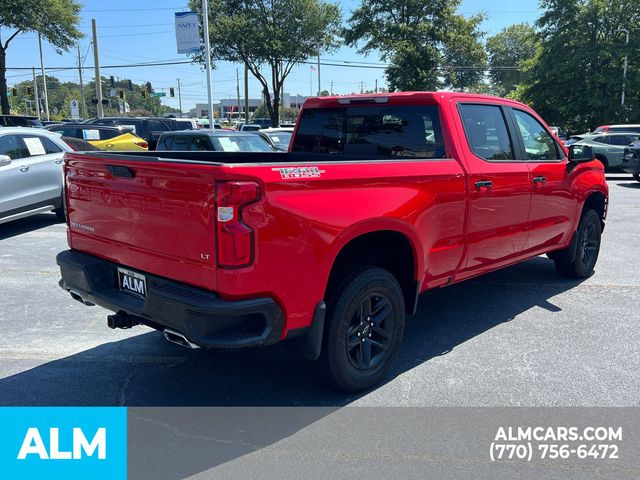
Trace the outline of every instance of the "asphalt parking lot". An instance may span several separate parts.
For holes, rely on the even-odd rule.
[[[59,272],[55,263],[56,253],[66,248],[65,224],[56,223],[54,214],[43,214],[0,226],[0,405],[117,405],[140,406],[280,405],[341,406],[348,404],[390,406],[640,406],[640,342],[638,304],[640,297],[640,184],[624,174],[609,177],[611,204],[596,275],[581,283],[557,277],[552,262],[543,257],[464,283],[428,293],[422,297],[418,314],[410,318],[397,365],[386,383],[362,395],[346,396],[329,390],[315,379],[314,365],[297,359],[283,344],[267,348],[228,352],[190,351],[166,342],[161,334],[144,327],[116,331],[106,328],[106,311],[98,307],[86,307],[76,302],[58,287]]]

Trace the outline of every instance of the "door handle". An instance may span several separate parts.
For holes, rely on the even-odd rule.
[[[29,171],[30,167],[28,166],[22,166],[24,167],[20,167],[19,169],[21,172],[25,172]]]
[[[64,161],[61,159],[57,160],[55,160],[55,164],[60,164]]]
[[[106,145],[107,148],[111,148],[115,145],[113,143],[109,143],[107,144]]]
[[[547,179],[546,178],[545,176],[537,176],[539,177],[535,177],[532,179],[534,184],[545,183]]]
[[[483,180],[479,181],[476,181],[474,184],[477,189],[487,188],[487,189],[492,187],[493,186],[493,182],[489,180]]]

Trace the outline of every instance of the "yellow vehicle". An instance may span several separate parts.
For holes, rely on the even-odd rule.
[[[60,124],[47,127],[47,129],[61,134],[62,136],[82,139],[102,150],[117,151],[144,151],[148,150],[148,145],[147,141],[133,134],[133,128],[125,126],[103,126],[88,124]]]

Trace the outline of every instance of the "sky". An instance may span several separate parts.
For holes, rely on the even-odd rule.
[[[84,0],[81,15],[80,30],[86,35],[79,43],[83,65],[92,67],[94,59],[91,44],[91,20],[96,19],[97,24],[101,75],[129,78],[138,83],[150,81],[156,91],[166,91],[168,96],[163,99],[164,104],[178,108],[178,98],[169,99],[168,88],[177,86],[178,77],[182,87],[182,107],[185,112],[197,103],[206,103],[206,76],[201,66],[189,64],[164,66],[125,68],[108,68],[116,65],[161,61],[187,61],[189,56],[177,54],[174,27],[174,13],[187,10],[187,0],[138,0],[134,2],[127,0]],[[362,56],[353,48],[343,47],[334,52],[321,54],[321,61],[338,63],[342,66],[321,66],[321,88],[340,94],[359,92],[361,87],[373,89],[377,80],[379,88],[384,86],[384,68],[377,55]],[[483,11],[487,17],[481,27],[488,37],[513,24],[523,22],[533,23],[539,15],[538,0],[520,0],[516,3],[502,0],[463,0],[458,11],[466,17]],[[7,81],[9,86],[31,78],[31,71],[11,70],[12,67],[40,67],[37,35],[33,31],[14,37],[7,51]],[[243,69],[241,65],[218,61],[212,73],[212,99],[236,98],[236,72],[239,71],[242,95]],[[57,76],[61,81],[78,81],[78,70],[55,71],[56,67],[77,66],[77,48],[59,55],[54,48],[43,41],[43,55],[47,75]],[[311,72],[309,64],[295,67],[285,82],[285,93],[309,95],[317,91],[317,72]],[[338,1],[345,21],[360,2],[355,0]],[[249,95],[253,98],[260,98],[260,83],[249,75]],[[95,76],[92,69],[83,71],[83,78],[86,82]],[[0,36],[4,41],[13,31],[0,27]],[[346,62],[361,62],[357,68]]]

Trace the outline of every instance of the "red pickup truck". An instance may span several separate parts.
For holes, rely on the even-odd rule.
[[[127,328],[140,323],[164,332],[166,339],[187,347],[226,348],[266,345],[289,339],[311,359],[319,359],[329,381],[348,392],[368,388],[381,380],[390,369],[400,345],[406,315],[414,313],[420,292],[445,286],[543,254],[550,256],[561,275],[580,278],[590,276],[597,260],[609,196],[603,170],[588,147],[576,146],[566,150],[537,114],[521,103],[492,97],[455,93],[406,92],[402,93],[314,98],[305,101],[288,153],[186,152],[121,154],[96,152],[67,154],[65,168],[69,249],[56,257],[62,273],[61,287],[84,304],[98,304],[116,313],[107,317],[110,328]]]

